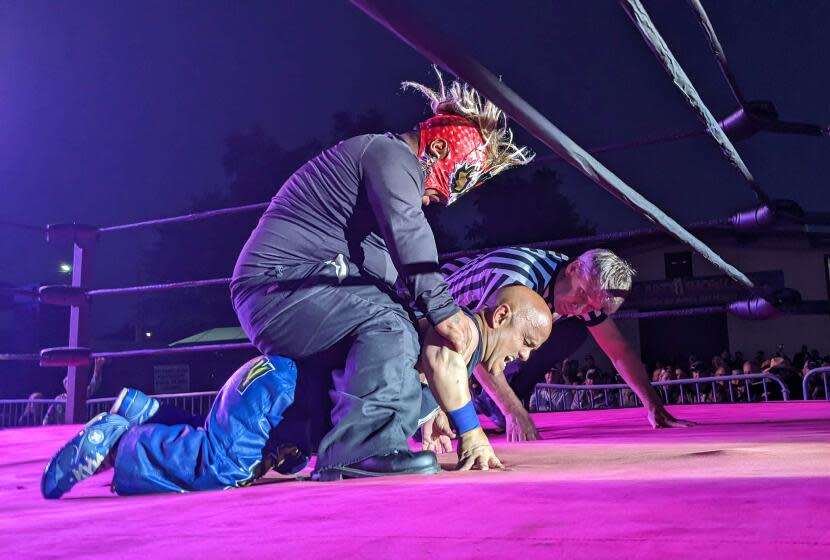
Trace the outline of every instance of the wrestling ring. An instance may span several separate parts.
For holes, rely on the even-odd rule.
[[[272,473],[247,490],[122,498],[110,494],[108,473],[86,481],[62,501],[44,501],[38,491],[40,472],[53,452],[77,431],[77,425],[0,430],[0,490],[6,513],[0,520],[0,557],[102,557],[151,555],[165,557],[282,555],[399,558],[547,557],[592,558],[648,557],[775,557],[826,558],[830,551],[830,534],[822,515],[830,498],[830,401],[787,400],[788,389],[771,375],[763,379],[780,385],[784,401],[669,407],[670,412],[701,424],[691,429],[651,430],[638,408],[583,410],[577,414],[535,413],[542,441],[507,444],[503,437],[493,436],[494,447],[508,468],[505,472],[453,472],[454,456],[439,457],[444,472],[436,477],[413,476],[323,484],[303,481],[313,467],[313,461],[297,481]],[[731,144],[762,131],[827,136],[827,127],[780,121],[771,103],[744,100],[707,16],[697,0],[689,0],[740,108],[720,122],[705,107],[638,0],[621,0],[621,4],[706,126],[702,129],[590,150],[582,149],[480,64],[394,3],[353,0],[354,4],[436,64],[474,86],[555,153],[542,161],[558,158],[572,164],[607,191],[654,222],[654,228],[537,243],[528,246],[555,249],[584,248],[627,240],[672,237],[692,248],[742,287],[745,297],[727,304],[658,311],[621,310],[619,319],[728,314],[747,320],[771,320],[784,315],[828,314],[828,301],[804,301],[791,290],[763,290],[694,235],[713,231],[739,233],[777,229],[783,235],[801,235],[810,225],[830,225],[830,213],[805,212],[793,202],[769,199]],[[229,277],[111,288],[93,288],[92,270],[98,238],[123,232],[264,210],[264,203],[104,227],[80,224],[53,224],[33,230],[44,233],[48,242],[73,244],[72,285],[43,285],[36,293],[15,289],[15,295],[70,308],[69,344],[26,354],[0,354],[2,361],[25,361],[67,369],[66,423],[83,423],[89,417],[86,392],[92,360],[101,357],[113,360],[218,351],[255,351],[249,342],[115,351],[92,349],[90,302],[103,298],[228,285]],[[592,154],[703,135],[711,136],[743,177],[755,197],[755,207],[729,217],[681,226],[598,162]],[[829,368],[818,368],[804,377],[820,378],[826,400]],[[620,386],[599,386],[595,390],[620,390]],[[446,260],[473,252],[441,255]],[[741,382],[756,381],[749,376],[734,376]]]

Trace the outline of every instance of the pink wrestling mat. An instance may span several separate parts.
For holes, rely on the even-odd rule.
[[[611,558],[716,558],[785,559],[830,558],[830,402],[795,402],[742,405],[701,405],[670,408],[675,415],[703,423],[694,429],[652,430],[645,421],[642,409],[542,414],[535,416],[545,440],[519,445],[493,439],[508,472],[462,473],[325,483],[268,478],[252,488],[202,493],[121,498],[109,494],[107,473],[85,481],[60,501],[41,500],[38,487],[40,473],[50,455],[78,429],[70,426],[0,430],[0,558],[332,558],[448,558],[452,559]],[[451,457],[441,461],[451,469]]]

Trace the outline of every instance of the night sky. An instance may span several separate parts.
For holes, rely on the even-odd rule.
[[[0,6],[0,219],[39,225],[70,220],[105,225],[182,213],[192,197],[227,184],[221,164],[223,141],[229,132],[259,125],[289,149],[312,138],[329,141],[333,112],[378,109],[396,123],[395,114],[420,115],[423,103],[417,95],[399,92],[402,79],[431,80],[428,62],[347,2],[305,0],[293,2],[215,2],[5,1]],[[589,147],[691,128],[700,124],[616,2],[594,0],[515,2],[422,0],[410,3],[583,146]],[[793,2],[712,0],[704,3],[746,97],[773,100],[783,119],[830,124],[827,23],[830,19],[830,2],[815,0]],[[725,215],[753,203],[752,194],[710,139],[701,139],[610,154],[600,160],[680,222]],[[830,210],[825,192],[829,139],[765,134],[736,145],[752,173],[773,197],[794,199],[807,209]],[[652,19],[718,119],[737,108],[687,2],[644,1]],[[57,263],[69,255],[68,247],[49,248],[38,235],[0,226],[0,281],[16,285],[59,281]],[[564,163],[559,164],[565,191],[601,232],[645,225],[645,221]],[[95,279],[98,287],[135,283],[135,269],[122,258]],[[137,253],[153,234],[121,236],[102,249],[104,256]],[[517,138],[547,153],[520,129]]]

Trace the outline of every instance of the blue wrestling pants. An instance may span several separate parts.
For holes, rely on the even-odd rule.
[[[278,443],[270,435],[282,420],[285,410],[293,403],[298,370],[292,360],[278,356],[253,358],[237,370],[224,385],[213,404],[203,428],[186,425],[166,425],[149,423],[130,428],[119,441],[114,466],[113,489],[120,495],[207,490],[236,487],[248,484],[271,468],[271,457]]]

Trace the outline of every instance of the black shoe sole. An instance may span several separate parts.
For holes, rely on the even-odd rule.
[[[416,474],[420,475],[437,474],[441,471],[439,464],[431,466],[395,472],[387,472],[367,471],[350,467],[340,467],[330,468],[312,473],[312,480],[322,482],[337,481],[346,479],[367,478],[373,478],[387,476],[412,475]]]

